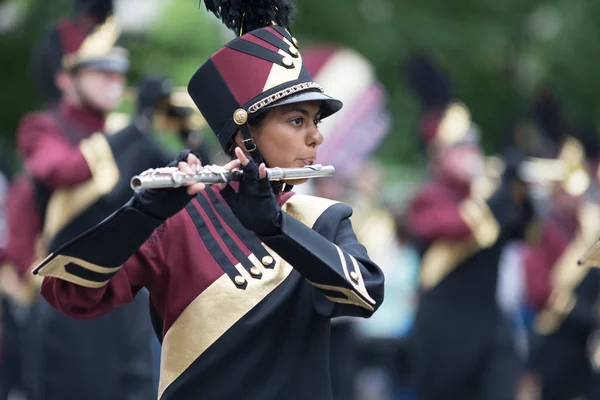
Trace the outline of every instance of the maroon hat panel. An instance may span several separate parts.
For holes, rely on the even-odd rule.
[[[239,106],[244,104],[254,97],[257,93],[261,93],[270,71],[272,64],[267,61],[227,47],[224,47],[215,53],[211,58],[216,68],[236,100]]]
[[[64,19],[58,23],[58,30],[60,41],[61,46],[62,54],[69,54],[76,53],[79,49],[86,38],[86,34],[76,26],[74,22],[68,19]]]

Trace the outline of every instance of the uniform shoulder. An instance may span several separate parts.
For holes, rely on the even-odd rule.
[[[327,219],[340,219],[349,218],[352,214],[352,209],[347,205],[341,202],[320,197],[294,193],[288,198],[282,206],[282,210],[309,226],[313,226],[315,222],[323,217],[327,217]]]
[[[312,210],[314,212],[322,213],[334,206],[343,206],[349,208],[347,205],[339,201],[333,200],[326,198],[315,196],[295,193],[291,193],[291,196],[289,196],[283,201],[282,206],[283,210],[287,212],[290,209]]]
[[[19,132],[26,130],[26,128],[34,126],[40,126],[52,128],[56,126],[56,122],[54,117],[49,112],[45,111],[37,111],[26,114],[20,121],[19,124]]]
[[[25,115],[19,122],[17,133],[17,142],[20,149],[27,148],[35,143],[40,134],[42,133],[59,130],[58,129],[56,122],[54,118],[50,113],[42,111],[38,111]]]

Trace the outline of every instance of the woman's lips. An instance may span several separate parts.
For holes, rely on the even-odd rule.
[[[305,166],[312,165],[315,163],[316,159],[314,158],[305,158],[303,159],[299,159]]]

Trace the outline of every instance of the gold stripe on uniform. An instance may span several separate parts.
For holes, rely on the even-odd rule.
[[[459,213],[470,229],[472,234],[469,238],[457,240],[438,240],[431,244],[422,257],[420,274],[421,286],[425,289],[430,289],[434,287],[459,265],[478,251],[492,246],[498,238],[500,231],[499,225],[493,214],[484,201],[468,198],[459,204]]]
[[[459,205],[459,213],[472,232],[473,237],[482,249],[492,246],[496,241],[500,232],[499,226],[491,211],[483,201],[479,202],[471,198],[468,198]]]
[[[93,204],[101,197],[111,192],[118,182],[120,176],[118,168],[110,147],[104,135],[100,133],[96,133],[80,143],[80,149],[92,174],[92,179],[72,187],[56,189],[52,194],[47,207],[44,226],[44,237],[49,241],[69,223]]]
[[[82,286],[90,288],[99,288],[105,286],[110,281],[108,280],[101,282],[91,281],[72,274],[66,271],[65,267],[69,264],[72,263],[90,271],[102,274],[110,274],[118,271],[121,267],[106,268],[78,258],[69,256],[58,255],[39,270],[38,270],[37,274],[44,277],[53,277]],[[53,256],[51,253],[47,258],[47,259]]]
[[[282,283],[293,270],[293,267],[272,250],[263,244],[274,260],[274,268],[264,268],[253,253],[249,257],[252,263],[259,268],[262,274],[262,279],[252,279],[241,266],[236,266],[242,276],[246,277],[247,283],[245,290],[238,290],[228,275],[224,274],[194,299],[179,316],[166,333],[163,340],[160,372],[159,399],[168,387],[197,359],[225,333]],[[311,228],[323,212],[336,202],[329,200],[295,194],[283,205],[282,209]]]

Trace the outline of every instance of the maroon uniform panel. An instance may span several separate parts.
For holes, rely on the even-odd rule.
[[[91,172],[82,153],[77,145],[82,140],[88,137],[93,133],[102,131],[104,127],[104,117],[88,110],[80,109],[61,103],[56,110],[49,112],[38,112],[27,115],[20,123],[18,134],[18,149],[24,159],[25,165],[29,173],[37,180],[49,189],[76,185],[91,178]]]
[[[526,281],[526,287],[529,304],[533,306],[538,310],[544,307],[552,292],[551,279],[551,272],[553,267],[568,246],[574,236],[574,232],[569,232],[556,219],[549,219],[543,224],[539,242],[535,245],[529,245],[526,251],[524,262]]]
[[[459,212],[459,204],[466,196],[439,182],[435,181],[424,186],[417,194],[410,204],[408,210],[407,216],[409,228],[420,239],[426,241],[432,241],[442,239],[461,239],[468,238],[472,233],[471,229]]]

